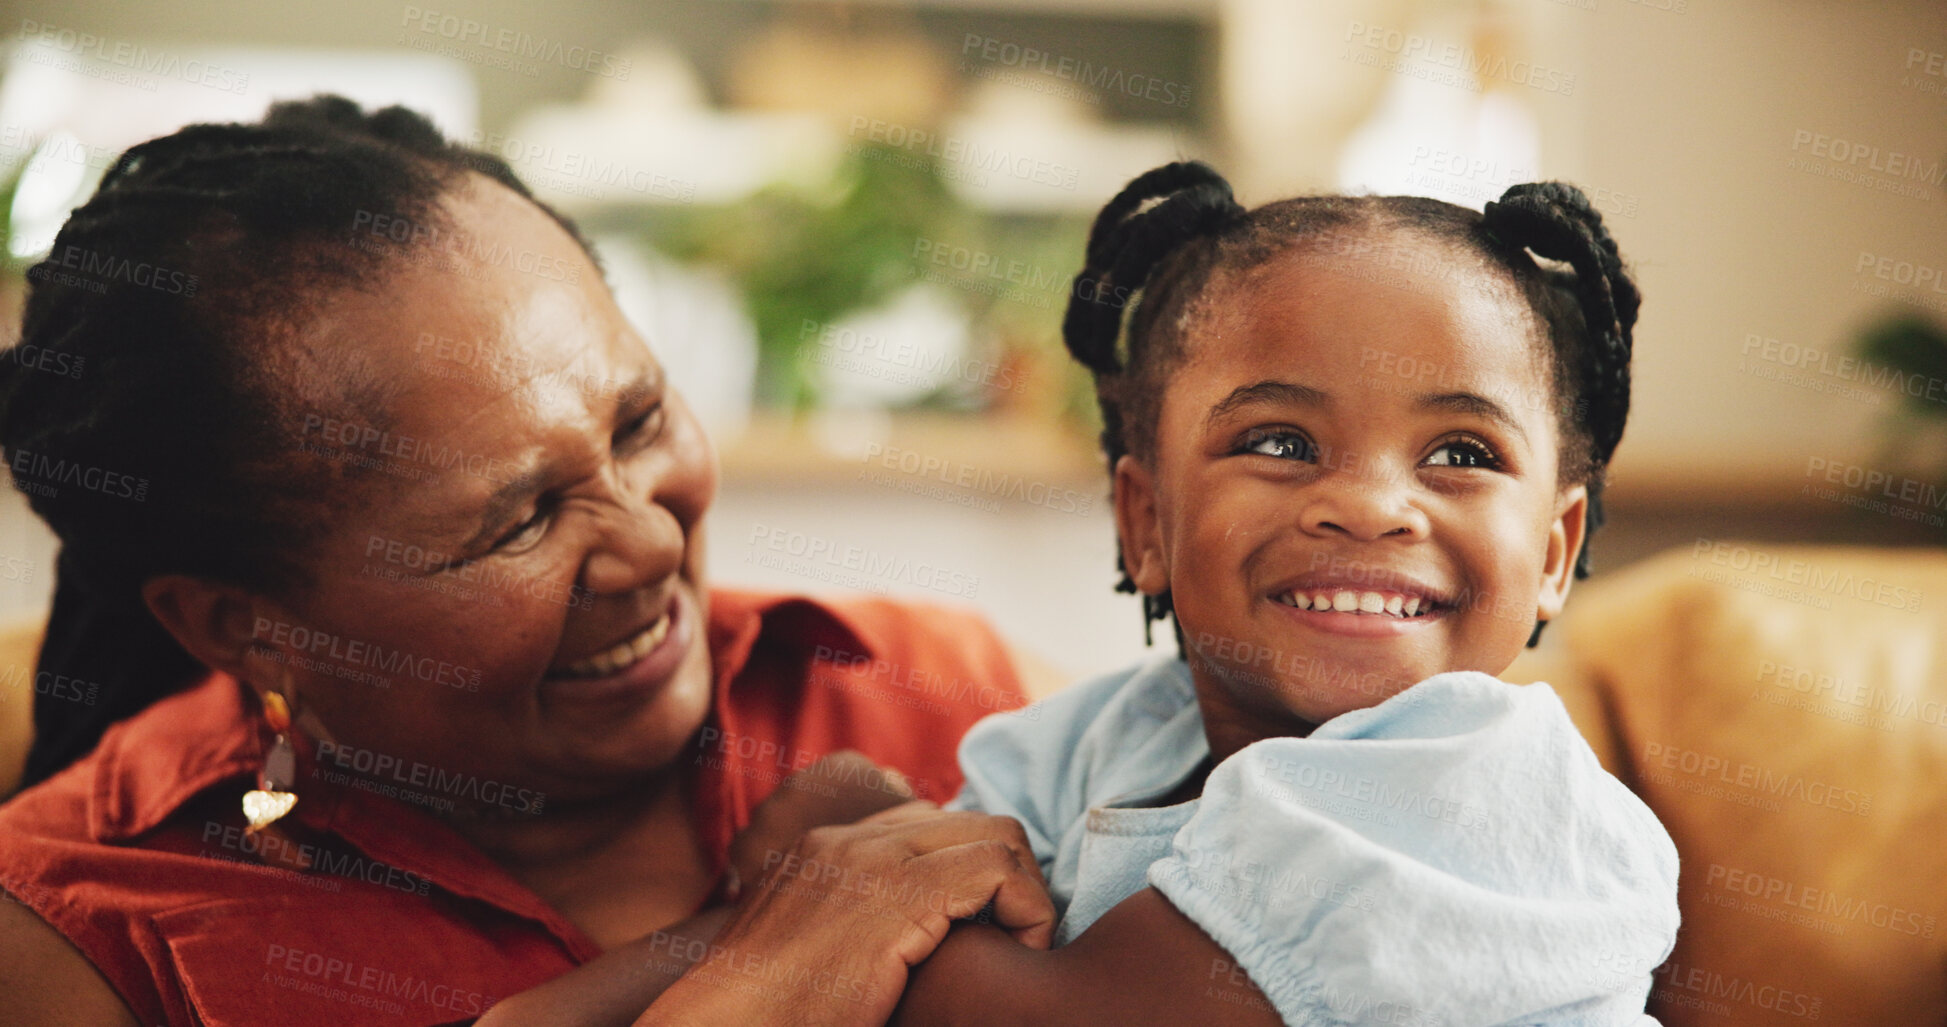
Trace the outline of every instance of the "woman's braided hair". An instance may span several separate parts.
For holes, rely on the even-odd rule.
[[[1588,486],[1585,541],[1574,570],[1579,579],[1590,572],[1586,535],[1601,526],[1603,476],[1624,430],[1629,406],[1632,335],[1641,297],[1598,213],[1579,189],[1560,181],[1515,185],[1480,212],[1422,197],[1325,195],[1294,198],[1248,210],[1237,203],[1227,182],[1206,164],[1193,161],[1168,164],[1140,175],[1100,211],[1089,233],[1085,265],[1074,280],[1062,330],[1067,349],[1092,373],[1104,425],[1101,441],[1111,474],[1122,455],[1152,456],[1162,391],[1184,352],[1184,328],[1217,273],[1247,270],[1294,246],[1334,231],[1384,227],[1408,228],[1461,245],[1508,275],[1546,329],[1561,444],[1560,480]],[[1145,628],[1173,611],[1169,594],[1143,597]],[[1119,592],[1138,592],[1118,554]],[[1122,314],[1133,305],[1126,330]]]
[[[149,615],[138,594],[142,582],[166,573],[186,573],[272,593],[302,586],[305,552],[355,467],[301,458],[299,395],[326,396],[380,422],[387,385],[365,370],[353,347],[298,357],[288,344],[345,289],[379,289],[390,263],[411,258],[410,244],[371,227],[381,223],[444,228],[440,197],[473,170],[533,199],[504,161],[447,142],[425,116],[399,106],[368,112],[341,96],[275,103],[259,124],[196,124],[128,149],[60,230],[46,259],[31,267],[19,346],[36,359],[0,360],[0,440],[18,487],[62,542],[56,598],[40,668],[101,685],[97,705],[41,701],[28,781],[37,780],[87,751],[105,726],[195,678],[198,668]],[[539,205],[588,250],[573,223]],[[115,481],[113,490],[72,483],[79,481]]]

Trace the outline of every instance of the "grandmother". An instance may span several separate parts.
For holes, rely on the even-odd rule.
[[[321,97],[275,106],[261,124],[196,125],[128,150],[31,273],[22,342],[73,357],[74,377],[0,361],[0,439],[17,486],[61,539],[60,580],[41,667],[101,685],[99,707],[42,697],[27,787],[0,810],[0,1006],[13,1024],[361,1024],[531,1022],[762,1021],[787,1008],[807,1022],[877,1022],[952,919],[992,904],[1003,923],[1044,942],[1052,914],[1018,824],[901,801],[947,798],[959,787],[955,743],[978,716],[1022,702],[1013,662],[986,625],[964,614],[878,602],[836,603],[707,589],[702,534],[717,480],[711,446],[608,290],[594,256],[571,222],[534,199],[500,160],[450,145],[417,113]],[[637,961],[621,992],[528,990],[607,953]],[[739,951],[716,989],[690,982],[651,1005],[729,920]],[[772,888],[778,868],[812,866],[880,883],[873,889]],[[917,704],[897,692],[911,680],[955,683]],[[857,827],[804,831],[897,806]]]

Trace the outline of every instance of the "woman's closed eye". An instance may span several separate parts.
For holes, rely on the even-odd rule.
[[[1242,441],[1237,452],[1264,455],[1286,460],[1316,461],[1317,457],[1317,446],[1303,432],[1286,428],[1263,428],[1251,430]]]
[[[613,445],[619,449],[629,446],[647,446],[659,437],[665,422],[663,403],[659,400],[647,409],[619,427],[613,437]]]
[[[487,555],[514,555],[531,549],[545,536],[547,528],[553,516],[552,504],[544,503],[529,517],[495,540]]]

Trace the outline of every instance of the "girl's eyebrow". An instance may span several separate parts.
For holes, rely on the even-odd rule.
[[[1523,443],[1527,442],[1527,435],[1521,424],[1505,407],[1489,398],[1473,392],[1459,391],[1455,392],[1422,394],[1417,400],[1416,405],[1423,409],[1439,409],[1474,415],[1499,424],[1520,438]]]
[[[1255,403],[1267,402],[1288,405],[1317,407],[1327,405],[1328,399],[1326,392],[1314,387],[1285,381],[1267,379],[1235,389],[1221,401],[1214,405],[1206,416],[1206,427],[1239,407]]]

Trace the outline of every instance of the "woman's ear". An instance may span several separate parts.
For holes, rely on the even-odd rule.
[[[150,579],[142,587],[142,596],[149,610],[184,649],[205,665],[245,681],[249,657],[258,640],[261,601],[242,588],[181,574],[169,574]]]
[[[1113,486],[1113,494],[1119,543],[1124,567],[1137,589],[1147,595],[1159,595],[1169,589],[1167,567],[1163,551],[1153,472],[1133,455],[1123,455],[1116,462]]]
[[[1537,620],[1550,621],[1561,613],[1575,578],[1574,570],[1586,539],[1588,495],[1586,486],[1578,484],[1563,491],[1549,533],[1538,595]]]

